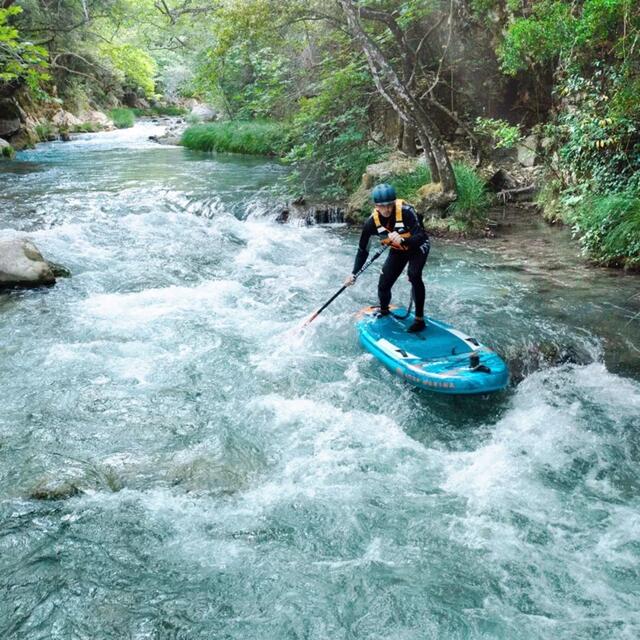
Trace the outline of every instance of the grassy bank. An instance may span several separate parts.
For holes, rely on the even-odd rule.
[[[193,150],[227,152],[261,155],[282,155],[287,152],[290,147],[287,125],[275,122],[252,122],[230,121],[193,125],[184,132],[181,142],[183,146]]]
[[[594,262],[603,266],[621,267],[640,269],[640,192],[632,188],[608,194],[577,195],[559,191],[554,183],[548,182],[541,192],[537,201],[543,209],[545,219],[553,223],[558,222],[571,226],[574,233],[578,238],[586,256]]]
[[[175,106],[155,106],[144,109],[137,108],[131,109],[136,117],[146,117],[167,116],[178,117],[187,115],[187,110],[183,108]]]
[[[566,214],[566,218],[573,226],[574,231],[580,236],[580,241],[586,254],[598,263],[609,266],[622,266],[632,268],[640,268],[640,194],[630,191],[607,195],[593,196],[585,199]]]
[[[117,108],[112,110],[109,115],[116,128],[120,129],[133,127],[135,123],[135,114],[132,109],[124,108]]]

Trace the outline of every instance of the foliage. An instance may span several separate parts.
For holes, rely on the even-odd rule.
[[[485,183],[475,170],[465,164],[459,163],[454,165],[454,172],[456,176],[457,188],[457,200],[452,203],[449,208],[455,218],[468,222],[472,224],[482,222],[485,220],[490,203],[489,197],[487,193]]]
[[[592,196],[584,199],[571,213],[569,218],[573,225],[574,230],[581,238],[582,245],[586,253],[592,258],[603,264],[614,266],[640,267],[640,195],[634,191],[629,190],[609,195]]]
[[[429,168],[425,165],[419,165],[415,171],[395,176],[390,179],[396,189],[398,197],[408,201],[413,204],[418,200],[418,190],[426,184],[431,182],[431,174]]]
[[[519,125],[513,125],[502,119],[496,119],[477,117],[475,123],[474,132],[479,136],[487,141],[492,147],[501,148],[510,148],[518,144],[522,137],[521,131]]]
[[[109,114],[116,128],[120,129],[133,127],[135,123],[135,115],[132,109],[124,108],[118,108],[111,110],[110,114]]]
[[[552,131],[559,147],[559,156],[563,166],[569,168],[564,182],[574,190],[594,191],[600,193],[623,190],[632,183],[638,184],[638,172],[640,168],[640,103],[630,108],[620,108],[619,95],[628,89],[625,77],[614,69],[598,66],[591,78],[575,75],[570,76],[564,81],[561,91],[565,101],[572,106],[560,114],[555,127]]]
[[[209,26],[211,44],[202,51],[198,59],[195,88],[224,111],[229,118],[241,120],[270,118],[281,119],[290,112],[289,85],[296,68],[300,46],[298,38],[284,38],[274,25],[273,7],[268,0],[228,0],[219,5]],[[288,12],[285,4],[278,8],[278,17],[283,20]]]
[[[121,44],[103,43],[100,49],[100,53],[111,62],[115,69],[121,73],[123,77],[134,85],[139,87],[148,95],[153,94],[155,88],[154,79],[157,70],[157,66],[155,62],[148,53],[135,46],[128,44]]]
[[[49,123],[40,123],[36,125],[35,130],[38,140],[42,141],[46,141],[54,135],[55,133],[54,127]]]
[[[572,14],[571,5],[559,0],[543,0],[533,3],[531,15],[517,19],[509,26],[505,39],[498,48],[498,54],[501,60],[503,70],[508,74],[514,75],[519,71],[525,70],[533,64],[543,64],[554,60],[567,47],[571,47],[575,34],[575,19]]]
[[[390,149],[371,140],[367,102],[371,79],[360,61],[353,61],[337,68],[332,60],[325,60],[321,72],[321,77],[314,87],[314,95],[300,99],[299,108],[292,121],[292,137],[297,142],[285,159],[297,169],[293,176],[308,189],[319,188],[324,197],[340,198],[355,189],[367,166],[381,159]]]
[[[290,147],[289,136],[286,125],[277,122],[259,121],[242,122],[238,121],[229,121],[194,125],[188,128],[182,136],[181,145],[193,150],[227,152],[263,155],[283,155]]]
[[[584,248],[594,259],[608,264],[637,263],[638,246],[632,235],[638,236],[638,194],[640,190],[640,51],[640,7],[635,0],[587,0],[577,3],[569,3],[562,0],[538,0],[527,7],[511,7],[512,15],[498,50],[504,71],[512,75],[524,70],[553,69],[556,116],[540,128],[547,141],[547,161],[551,181],[541,195],[548,218],[569,221],[581,236]]]
[[[10,145],[6,146],[4,146],[0,148],[0,156],[5,158],[7,159],[11,159],[15,156],[15,152],[14,148]]]
[[[14,6],[7,8],[0,8],[0,82],[10,82],[14,80],[25,80],[30,87],[35,91],[39,90],[40,84],[49,78],[45,70],[47,66],[46,58],[47,52],[43,47],[37,46],[22,39],[18,30],[9,24],[10,19],[22,13],[22,8],[18,6]]]
[[[459,162],[453,166],[456,177],[458,199],[448,208],[454,219],[461,223],[458,230],[464,230],[469,227],[484,222],[490,204],[490,200],[483,180],[472,168]],[[395,187],[399,197],[415,204],[420,198],[419,189],[432,180],[428,167],[420,165],[414,172],[394,176],[388,179]]]

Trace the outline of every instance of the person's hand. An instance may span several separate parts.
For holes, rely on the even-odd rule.
[[[396,247],[398,247],[402,246],[402,236],[398,233],[394,231],[388,234],[388,238],[392,245]]]
[[[356,280],[354,274],[350,274],[345,280],[344,282],[344,286],[350,286],[354,284]]]

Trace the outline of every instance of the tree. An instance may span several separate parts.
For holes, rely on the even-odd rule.
[[[442,194],[438,204],[442,206],[456,200],[456,181],[443,138],[432,115],[419,98],[401,78],[389,61],[378,44],[366,31],[362,23],[362,19],[376,19],[388,25],[398,41],[406,43],[406,38],[392,15],[377,11],[373,12],[366,7],[357,7],[352,0],[338,0],[346,17],[349,29],[364,53],[366,57],[377,89],[408,126],[414,127],[424,149],[426,159],[431,171],[432,179],[441,185]],[[411,62],[415,57],[415,52],[410,51],[408,44],[403,44],[403,49]]]

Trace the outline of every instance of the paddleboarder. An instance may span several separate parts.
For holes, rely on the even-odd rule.
[[[356,274],[365,263],[369,254],[368,247],[370,238],[375,235],[380,236],[382,244],[388,244],[390,249],[378,282],[378,293],[380,305],[379,315],[384,316],[390,314],[391,289],[404,269],[408,264],[408,276],[411,283],[415,305],[415,322],[406,330],[412,333],[422,331],[425,327],[424,317],[425,289],[422,274],[430,249],[429,239],[413,206],[398,198],[394,186],[384,183],[374,186],[371,195],[374,206],[372,214],[364,223],[352,272],[344,282],[347,287],[355,282]]]

